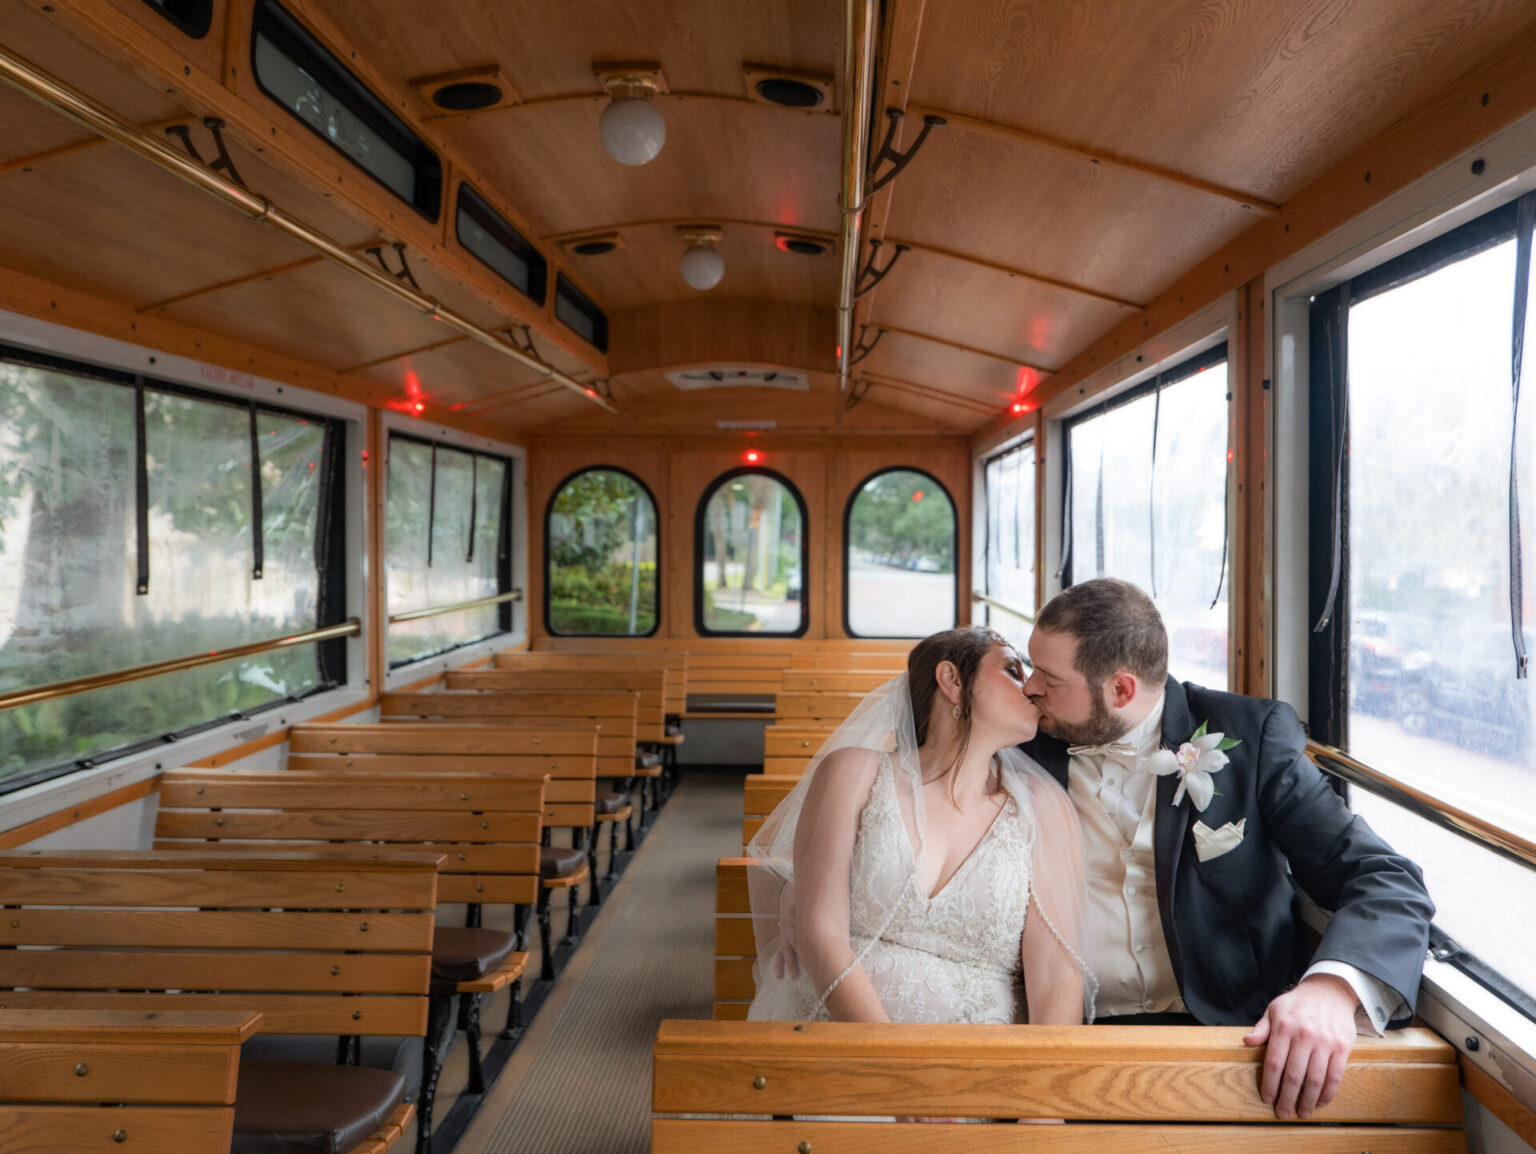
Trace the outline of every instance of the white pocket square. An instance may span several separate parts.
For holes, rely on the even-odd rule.
[[[1198,861],[1205,862],[1227,853],[1236,848],[1243,841],[1246,818],[1235,823],[1228,822],[1214,831],[1197,820],[1192,827]]]

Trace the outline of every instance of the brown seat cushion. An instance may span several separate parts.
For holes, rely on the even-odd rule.
[[[297,1062],[242,1062],[239,1069],[232,1154],[344,1154],[379,1128],[405,1096],[405,1079],[399,1074],[373,1068]]]
[[[440,925],[435,928],[432,955],[432,979],[435,992],[445,992],[438,988],[446,985],[448,993],[460,982],[476,979],[494,971],[503,963],[515,946],[515,937],[511,933],[482,928],[447,927]]]
[[[599,793],[596,798],[595,805],[596,812],[600,814],[611,814],[619,812],[628,802],[628,798],[623,793]]]
[[[637,753],[635,760],[635,768],[642,769],[655,768],[661,764],[661,759],[659,755],[654,753]]]
[[[585,864],[586,859],[585,850],[559,847],[540,847],[540,877],[546,879],[563,877],[577,871]]]

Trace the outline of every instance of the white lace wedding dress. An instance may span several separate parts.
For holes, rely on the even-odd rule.
[[[938,893],[930,897],[917,888],[913,846],[899,805],[891,760],[883,755],[867,803],[861,815],[851,861],[851,935],[862,965],[893,1023],[1007,1024],[1025,1021],[1020,943],[1030,906],[1035,823],[1025,782],[1004,777],[1009,799],[975,849]],[[783,982],[758,974],[758,992],[748,1016],[753,1020],[828,1020],[826,1009],[806,997],[804,984]],[[885,895],[896,893],[894,910]]]

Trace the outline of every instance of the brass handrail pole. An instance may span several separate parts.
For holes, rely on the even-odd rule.
[[[492,596],[456,603],[414,610],[390,615],[388,619],[389,624],[421,619],[474,608],[487,607],[509,602],[520,602],[523,598],[523,591],[519,589]]]
[[[839,392],[846,391],[851,367],[852,338],[861,226],[863,215],[870,107],[872,100],[875,25],[874,0],[847,0],[842,105],[843,129],[840,244],[841,261],[837,327]]]
[[[272,640],[253,643],[186,657],[173,659],[106,673],[0,694],[0,711],[26,706],[94,690],[216,663],[234,660],[280,649],[356,635],[362,631],[359,619],[353,618],[344,623]]]
[[[618,409],[559,369],[519,350],[495,332],[480,326],[361,257],[339,243],[276,206],[264,196],[250,192],[222,174],[212,171],[173,145],[128,122],[71,87],[0,46],[0,80],[85,127],[143,157],[206,192],[255,221],[272,226],[335,263],[422,312],[615,414]]]

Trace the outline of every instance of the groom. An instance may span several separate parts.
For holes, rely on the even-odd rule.
[[[1021,747],[1066,787],[1082,822],[1087,862],[1086,946],[1099,981],[1098,1020],[1255,1025],[1244,1042],[1268,1047],[1260,1092],[1282,1120],[1327,1104],[1339,1086],[1357,1028],[1370,1034],[1411,1021],[1433,910],[1419,871],[1356,818],[1305,755],[1305,735],[1290,705],[1201,688],[1167,677],[1167,634],[1155,604],[1135,585],[1111,578],[1073,585],[1042,608],[1028,647],[1034,670],[1024,691],[1041,711],[1041,735]],[[1174,763],[1158,749],[1179,750],[1201,726],[1239,742],[1226,751],[1228,763],[1210,775],[1151,772]],[[1316,950],[1309,951],[1292,884],[1334,915]]]

